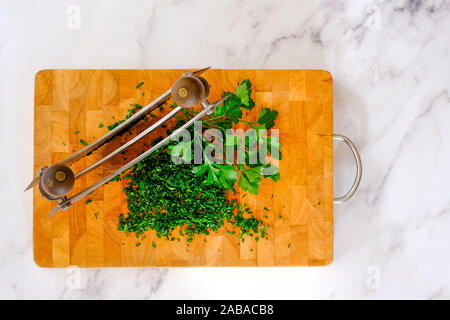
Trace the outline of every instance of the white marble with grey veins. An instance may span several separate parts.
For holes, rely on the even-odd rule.
[[[0,4],[0,100],[1,114],[0,139],[2,149],[0,183],[1,216],[0,233],[0,298],[110,299],[211,298],[366,298],[370,299],[393,298],[450,299],[450,102],[450,1],[379,1],[367,0],[287,1],[243,0],[219,1],[57,0],[49,1],[2,0]],[[334,78],[334,131],[348,136],[359,146],[364,164],[364,174],[360,189],[352,201],[334,208],[335,236],[335,260],[331,266],[316,268],[233,268],[125,269],[81,270],[79,284],[71,270],[41,269],[34,264],[32,249],[32,193],[24,193],[23,188],[32,177],[33,139],[33,89],[35,71],[46,68],[167,68],[201,67],[206,65],[222,68],[317,68],[329,70]],[[335,144],[335,193],[344,193],[351,183],[355,168],[345,146]]]

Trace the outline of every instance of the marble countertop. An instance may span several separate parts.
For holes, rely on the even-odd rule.
[[[403,298],[450,299],[450,127],[447,122],[450,118],[450,1],[384,0],[269,1],[265,0],[237,1],[164,0],[156,1],[81,0],[43,1],[5,0],[0,2],[0,104],[1,112],[0,141],[3,152],[0,162],[2,170],[0,188],[1,213],[0,240],[0,298],[158,299],[163,298],[193,299],[328,298]],[[330,70],[334,79],[334,132],[349,136],[359,147],[363,161],[364,173],[360,188],[353,199],[334,208],[335,260],[331,266],[316,268],[276,268],[82,269],[41,269],[33,262],[32,195],[22,190],[32,177],[33,147],[33,103],[34,75],[38,70],[48,68],[175,68],[198,67],[207,65],[222,68],[301,68]],[[351,183],[355,170],[346,146],[335,144],[335,194],[344,193]]]

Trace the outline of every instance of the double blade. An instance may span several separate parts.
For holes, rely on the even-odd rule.
[[[232,95],[230,94],[223,97],[219,100],[213,103],[205,105],[203,110],[202,110],[182,126],[173,132],[168,136],[152,147],[148,150],[126,164],[108,176],[100,180],[94,184],[75,195],[65,200],[60,203],[51,211],[47,217],[50,217],[64,208],[65,209],[69,207],[70,205],[96,190],[109,181],[127,170],[137,163],[145,158],[158,149],[163,146],[178,135],[184,130],[191,126],[193,123],[208,114],[208,112],[224,102],[227,99]]]

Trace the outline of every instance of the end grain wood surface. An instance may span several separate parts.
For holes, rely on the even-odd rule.
[[[126,197],[122,190],[124,182],[115,182],[104,186],[89,196],[93,201],[86,206],[83,199],[66,211],[60,212],[49,219],[45,218],[56,204],[41,197],[38,188],[34,188],[34,257],[37,264],[43,267],[66,267],[72,265],[84,267],[192,266],[313,266],[330,264],[333,258],[333,153],[332,130],[333,126],[332,77],[328,72],[316,70],[231,70],[211,69],[203,75],[212,86],[210,100],[218,99],[223,90],[234,90],[238,82],[249,77],[253,85],[253,98],[257,104],[247,118],[254,120],[262,105],[278,110],[279,114],[275,128],[279,129],[283,158],[280,162],[281,180],[275,183],[269,179],[264,179],[258,195],[250,195],[240,200],[249,204],[258,218],[267,217],[264,221],[268,223],[268,240],[258,240],[248,236],[239,246],[237,237],[222,231],[206,236],[196,236],[188,248],[185,242],[173,242],[158,238],[150,231],[140,246],[136,247],[136,237],[117,230],[119,213],[127,213]],[[106,126],[124,118],[132,103],[145,105],[167,90],[185,70],[44,70],[37,73],[35,83],[34,173],[43,166],[58,162],[83,147],[79,139],[91,142],[107,132]],[[77,192],[113,171],[143,150],[145,142],[139,142],[136,147],[131,147],[126,155],[122,155],[77,180],[73,192]],[[72,166],[75,173],[99,159],[133,136],[125,134]],[[151,119],[140,123],[131,130],[134,135],[151,123]],[[159,136],[161,132],[156,132],[147,138],[147,142]],[[139,82],[145,83],[136,89]]]

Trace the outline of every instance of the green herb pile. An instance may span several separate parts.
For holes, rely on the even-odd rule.
[[[127,198],[129,212],[127,216],[120,215],[119,230],[131,232],[136,232],[137,236],[150,229],[156,231],[157,236],[173,240],[179,236],[185,236],[189,242],[195,234],[208,234],[212,231],[216,231],[224,226],[225,221],[229,222],[231,226],[238,227],[241,232],[240,237],[245,234],[257,233],[262,222],[252,216],[249,208],[245,208],[234,199],[229,201],[227,189],[217,185],[207,185],[203,177],[195,176],[192,172],[192,166],[187,164],[174,164],[166,147],[162,148],[137,164],[131,172],[124,178],[129,179],[128,186],[124,188]],[[182,227],[176,235],[171,232],[178,227]]]
[[[228,163],[218,164],[211,161],[206,155],[206,150],[212,142],[198,136],[188,143],[181,143],[174,141],[156,151],[137,164],[121,178],[127,183],[123,191],[127,194],[128,214],[120,214],[118,230],[136,233],[137,238],[148,230],[156,230],[156,235],[172,241],[184,238],[190,243],[197,234],[209,234],[223,228],[244,241],[243,235],[254,236],[257,241],[266,237],[266,227],[263,222],[255,217],[249,207],[229,197],[231,189],[236,195],[235,184],[239,186],[241,190],[256,194],[262,178],[270,178],[274,181],[281,179],[278,172],[265,176],[263,169],[272,165],[264,161],[251,164],[247,161],[252,153],[258,152],[258,147],[254,146],[256,141],[263,145],[280,147],[277,137],[263,136],[262,130],[273,128],[278,112],[267,108],[262,108],[257,121],[251,122],[243,120],[243,112],[249,112],[255,105],[251,97],[251,84],[249,80],[245,80],[237,86],[236,93],[224,92],[223,95],[231,95],[222,105],[218,106],[212,115],[203,119],[203,128],[218,128],[226,137],[226,144],[237,145],[242,137],[235,135],[226,135],[225,130],[232,128],[234,124],[242,123],[256,130],[256,137],[245,137],[245,164]],[[193,152],[187,152],[188,149],[193,150],[195,143],[199,143],[205,155],[203,164],[197,165],[183,163],[175,165],[171,155],[174,151],[185,162],[189,160],[186,155],[193,156]],[[177,127],[196,115],[195,111],[183,109],[183,114],[178,120]],[[138,109],[135,105],[127,115],[127,119]],[[111,130],[121,122],[107,127]],[[192,126],[189,131],[195,135]],[[172,132],[168,129],[167,134]]]

